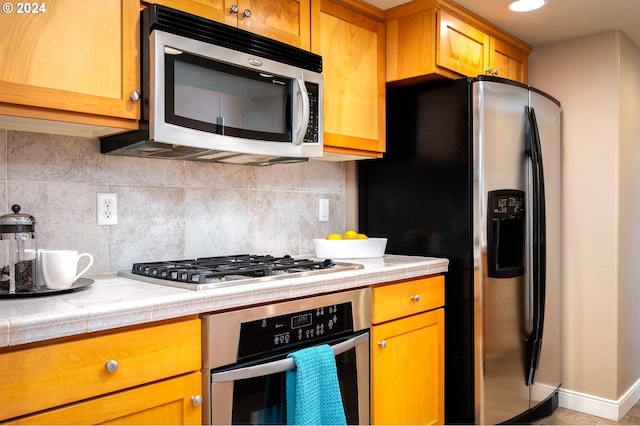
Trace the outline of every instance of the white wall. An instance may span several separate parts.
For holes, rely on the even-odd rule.
[[[624,393],[640,376],[640,49],[629,38],[621,37],[620,84],[620,109],[619,194],[619,270],[620,295],[619,302],[619,328],[618,333],[620,357],[620,367],[618,371],[618,393]]]
[[[640,239],[637,222],[640,197],[638,138],[640,127],[638,103],[640,79],[639,49],[622,32],[614,31],[535,48],[529,63],[529,84],[550,93],[563,103],[563,317],[563,388],[576,404],[587,402],[587,406],[569,407],[590,411],[589,400],[597,407],[599,401],[614,408],[623,406],[625,394],[640,377],[640,335],[637,325],[640,318],[636,307],[640,297],[640,259],[639,255]],[[590,412],[611,418],[611,412],[603,413],[596,407]]]

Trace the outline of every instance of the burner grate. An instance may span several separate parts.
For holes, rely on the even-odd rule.
[[[131,274],[164,280],[195,284],[206,284],[221,281],[281,275],[289,273],[303,272],[328,269],[336,265],[330,260],[295,259],[289,255],[281,257],[274,257],[270,255],[255,255],[243,254],[241,255],[210,257],[172,261],[133,263]]]

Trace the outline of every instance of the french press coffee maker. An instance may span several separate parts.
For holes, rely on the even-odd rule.
[[[20,205],[12,205],[13,214],[0,215],[0,290],[4,290],[10,293],[21,293],[37,291],[39,288],[37,280],[37,249],[35,231],[35,220],[33,216],[20,213]]]

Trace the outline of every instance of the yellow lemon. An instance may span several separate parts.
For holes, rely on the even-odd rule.
[[[344,233],[343,238],[346,239],[357,239],[358,237],[358,233],[352,230],[348,230]]]
[[[360,239],[368,239],[368,236],[364,234],[360,233],[358,235],[357,233],[357,238]]]
[[[331,233],[333,234],[329,234],[326,238],[328,240],[338,240],[342,239],[342,235],[335,233]]]

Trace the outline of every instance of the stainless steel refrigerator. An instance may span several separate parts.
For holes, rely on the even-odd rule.
[[[549,414],[557,407],[561,373],[560,359],[561,215],[561,106],[556,99],[540,91],[509,80],[481,76],[448,83],[387,87],[387,153],[384,159],[358,162],[359,229],[371,236],[388,238],[387,253],[445,257],[451,260],[445,286],[445,419],[447,424],[460,423],[494,424],[506,422],[521,423]]]

